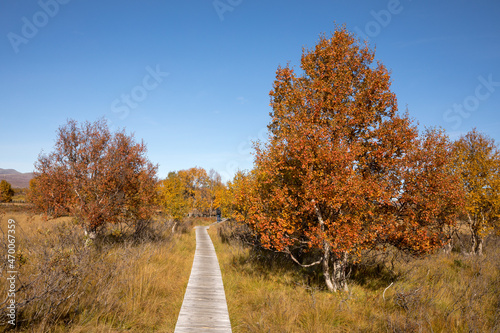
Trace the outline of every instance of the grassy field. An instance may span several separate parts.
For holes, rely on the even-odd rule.
[[[476,257],[454,252],[448,255],[439,253],[420,259],[400,257],[393,261],[367,260],[355,267],[351,275],[349,293],[331,294],[324,289],[320,273],[312,270],[301,270],[280,256],[257,252],[237,241],[228,241],[218,224],[208,230],[216,249],[222,272],[233,332],[500,332],[500,240],[491,236],[485,244],[486,256]],[[0,209],[1,251],[7,252],[6,234],[8,218],[16,220],[16,263],[18,267],[16,301],[18,308],[18,332],[173,332],[189,276],[195,249],[194,225],[207,225],[213,219],[190,219],[179,233],[171,234],[171,224],[158,217],[147,234],[138,238],[128,237],[119,230],[108,230],[106,238],[86,246],[82,231],[69,217],[46,221],[29,213],[20,205],[2,205]],[[10,328],[5,323],[6,303],[1,305],[0,331]],[[0,293],[7,296],[7,284],[1,283]],[[6,279],[6,263],[2,263],[2,281]]]
[[[8,219],[15,219],[17,248],[16,265],[20,265],[16,283],[16,296],[18,324],[17,330],[23,332],[173,332],[188,280],[195,250],[195,238],[191,224],[207,224],[207,220],[195,219],[188,222],[183,232],[172,235],[170,226],[161,219],[156,220],[148,235],[135,239],[121,235],[118,230],[109,230],[108,236],[98,242],[85,246],[82,230],[74,224],[71,217],[45,221],[39,216],[26,213],[23,209],[3,206],[0,212],[0,224],[3,234],[0,250],[7,253],[6,234]],[[1,307],[0,331],[9,328],[5,320],[5,302]],[[7,284],[1,282],[0,291],[2,303],[7,293]],[[5,264],[3,263],[1,280],[6,280]]]
[[[13,201],[18,202],[26,202],[26,194],[28,190],[29,189],[19,188],[14,188],[14,195],[12,199]]]
[[[323,288],[320,276],[313,272],[300,271],[278,256],[262,256],[237,242],[222,242],[216,227],[208,230],[215,245],[223,276],[233,332],[440,332],[500,332],[500,243],[498,239],[491,238],[487,245],[488,253],[483,257],[474,257],[454,252],[448,255],[440,253],[421,259],[395,260],[393,269],[389,269],[390,265],[372,264],[359,265],[351,276],[349,293],[331,294]]]

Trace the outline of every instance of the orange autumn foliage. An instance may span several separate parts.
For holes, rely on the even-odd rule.
[[[426,253],[442,245],[446,238],[443,232],[443,226],[453,224],[461,204],[461,196],[456,178],[448,169],[450,144],[443,131],[429,130],[421,138],[408,116],[399,114],[395,95],[390,89],[391,82],[389,72],[381,62],[374,63],[374,52],[344,28],[338,28],[330,38],[322,37],[313,49],[303,51],[300,75],[288,66],[278,68],[271,96],[271,121],[269,125],[269,143],[256,147],[255,169],[243,183],[246,192],[237,199],[245,221],[258,235],[263,245],[288,254],[296,262],[304,266],[321,264],[327,288],[333,291],[347,289],[346,270],[348,259],[358,255],[364,250],[380,244],[390,244],[413,253]],[[308,262],[301,262],[301,256],[309,251]],[[316,260],[310,261],[313,254],[317,255]]]
[[[137,225],[146,221],[152,216],[156,192],[156,177],[157,167],[146,158],[146,145],[142,142],[137,144],[132,136],[126,135],[124,131],[110,133],[105,120],[100,120],[93,123],[87,122],[80,125],[75,120],[69,120],[66,125],[59,128],[54,151],[47,155],[40,155],[35,165],[35,178],[30,184],[30,199],[42,211],[50,215],[60,215],[69,214],[75,216],[87,232],[95,233],[100,231],[106,224],[123,222],[132,225]]]

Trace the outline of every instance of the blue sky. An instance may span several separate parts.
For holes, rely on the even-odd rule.
[[[392,71],[393,88],[401,111],[408,107],[410,114],[422,126],[442,126],[453,139],[475,127],[500,143],[500,2],[496,0],[413,1],[281,0],[220,0],[148,1],[116,0],[103,1],[65,0],[47,0],[33,1],[3,0],[0,4],[0,121],[3,139],[0,143],[0,168],[13,168],[23,172],[32,171],[34,162],[41,151],[50,152],[56,139],[56,130],[70,118],[82,121],[106,117],[113,128],[124,128],[147,143],[149,160],[159,164],[159,177],[165,177],[168,172],[198,166],[219,171],[227,181],[237,169],[252,168],[251,141],[265,138],[269,115],[269,95],[277,67],[289,63],[298,65],[303,47],[312,48],[321,33],[331,33],[337,24],[346,24],[348,29],[369,40],[376,49],[376,57]]]

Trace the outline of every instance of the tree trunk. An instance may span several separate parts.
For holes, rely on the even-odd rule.
[[[445,229],[445,233],[447,241],[446,242],[443,246],[442,250],[444,254],[449,254],[452,252],[454,245],[454,237],[457,233],[457,231],[456,227],[450,227]]]
[[[330,273],[330,254],[331,256],[330,250],[330,246],[325,240],[324,249],[324,255],[322,263],[323,274],[325,281],[327,287],[330,292],[336,292],[337,290],[336,286]]]
[[[323,242],[323,256],[322,265],[323,273],[326,285],[329,291],[334,292],[341,290],[348,291],[346,275],[347,259],[347,252],[343,252],[341,256],[332,258],[331,247],[329,242],[325,239]],[[322,233],[326,232],[325,231],[325,223],[323,219],[322,214],[318,206],[314,200],[312,200]],[[333,261],[333,266],[331,270],[330,266],[330,262]],[[322,237],[325,237],[324,233]]]
[[[332,254],[330,251],[330,247],[325,245],[324,258],[322,262],[323,273],[326,285],[329,291],[333,292],[342,291],[348,291],[346,268],[347,268],[347,253],[345,252],[338,257],[334,256],[332,258]]]
[[[482,255],[483,253],[482,248],[483,250],[483,240],[479,234],[480,233],[476,230],[472,230],[472,254],[478,255]]]
[[[344,252],[339,258],[335,258],[333,264],[333,268],[334,284],[336,289],[339,290],[348,292],[347,277],[347,261],[348,255],[347,257],[347,252]]]
[[[443,246],[443,253],[448,254],[450,254],[452,251],[453,247],[453,243],[452,239],[449,239],[447,243]]]
[[[483,246],[483,240],[480,234],[478,218],[477,216],[472,217],[468,214],[469,222],[469,226],[471,233],[472,246],[471,253],[475,255],[481,255],[484,253],[482,252]]]

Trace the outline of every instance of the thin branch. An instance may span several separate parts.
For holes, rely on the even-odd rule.
[[[393,284],[393,282],[391,282],[391,284],[387,287],[384,289],[383,295],[383,299],[385,302],[385,293]]]
[[[287,247],[285,252],[290,256],[293,261],[302,267],[305,268],[311,267],[320,264],[323,260],[323,258],[322,258],[319,260],[310,264],[303,264],[301,263],[296,259],[288,248]]]

